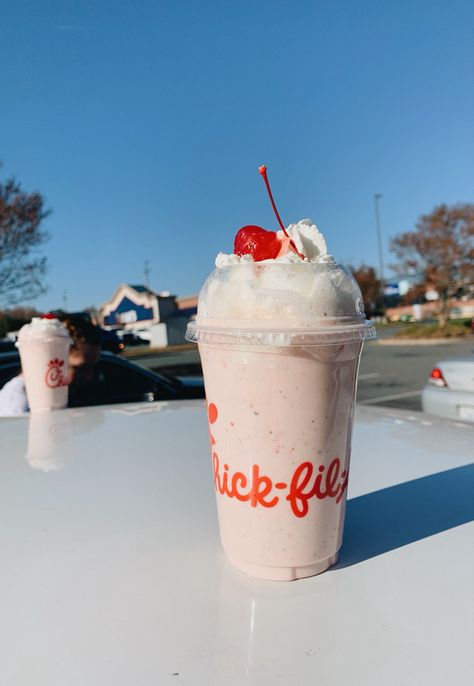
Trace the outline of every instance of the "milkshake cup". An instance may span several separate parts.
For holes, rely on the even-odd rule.
[[[336,563],[342,540],[349,471],[354,404],[362,342],[375,337],[374,325],[365,318],[361,292],[352,274],[329,256],[324,237],[309,218],[285,228],[273,200],[265,165],[259,168],[281,230],[275,233],[254,225],[243,226],[235,236],[233,254],[218,253],[216,266],[199,293],[197,319],[188,325],[187,339],[197,342],[202,363],[206,393],[214,483],[221,541],[226,554],[235,567],[253,576],[271,580],[292,580],[319,574]]]
[[[358,367],[363,340],[374,337],[373,325],[365,320],[359,288],[350,273],[332,261],[324,263],[281,264],[243,263],[215,269],[200,293],[197,320],[188,328],[188,338],[197,341],[202,362],[208,405],[213,475],[222,545],[229,559],[237,568],[254,576],[274,580],[290,580],[319,574],[335,563],[342,538],[349,469],[351,437]]]
[[[68,400],[68,387],[69,349],[72,342],[67,329],[59,320],[50,318],[33,318],[30,324],[23,326],[19,333],[17,345],[19,349],[28,402],[31,412],[66,408]]]

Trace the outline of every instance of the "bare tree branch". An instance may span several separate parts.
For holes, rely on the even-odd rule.
[[[0,306],[5,307],[26,300],[31,300],[46,291],[42,281],[47,269],[46,257],[35,257],[36,250],[50,237],[40,226],[44,219],[51,213],[44,208],[44,199],[38,192],[26,193],[15,179],[11,178],[4,183],[0,183]]]

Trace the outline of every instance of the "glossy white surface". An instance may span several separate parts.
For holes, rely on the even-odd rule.
[[[0,683],[4,686],[158,686],[162,684],[217,685],[267,684],[397,686],[441,685],[472,686],[474,629],[472,616],[474,555],[472,517],[472,465],[473,428],[405,413],[364,408],[357,411],[345,541],[338,565],[320,576],[291,583],[267,582],[247,577],[229,566],[219,547],[204,404],[195,402],[62,410],[43,422],[26,418],[0,420]]]
[[[462,421],[474,422],[474,392],[454,390],[444,387],[438,387],[428,384],[424,388],[422,394],[422,407],[425,412],[436,417],[440,417]]]

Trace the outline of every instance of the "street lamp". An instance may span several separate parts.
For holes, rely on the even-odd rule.
[[[379,200],[383,197],[381,193],[375,193],[374,196],[374,201],[375,215],[377,238],[378,243],[379,263],[379,276],[381,283],[382,291],[384,287],[384,271],[383,258],[381,236],[380,221],[379,204]]]
[[[150,287],[149,278],[150,272],[151,270],[149,266],[149,260],[145,260],[144,267],[145,284],[148,289]]]

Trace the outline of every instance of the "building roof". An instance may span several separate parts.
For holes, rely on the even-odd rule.
[[[190,317],[197,314],[197,307],[187,307],[189,308],[178,309],[171,313],[168,317],[168,319],[172,318],[183,317]]]
[[[148,293],[153,295],[157,294],[151,289],[146,286],[142,285],[128,284],[130,288],[132,288],[138,292],[143,293]]]
[[[193,306],[197,306],[198,300],[198,294],[192,294],[194,295],[178,296],[176,300],[179,309],[184,309]]]

